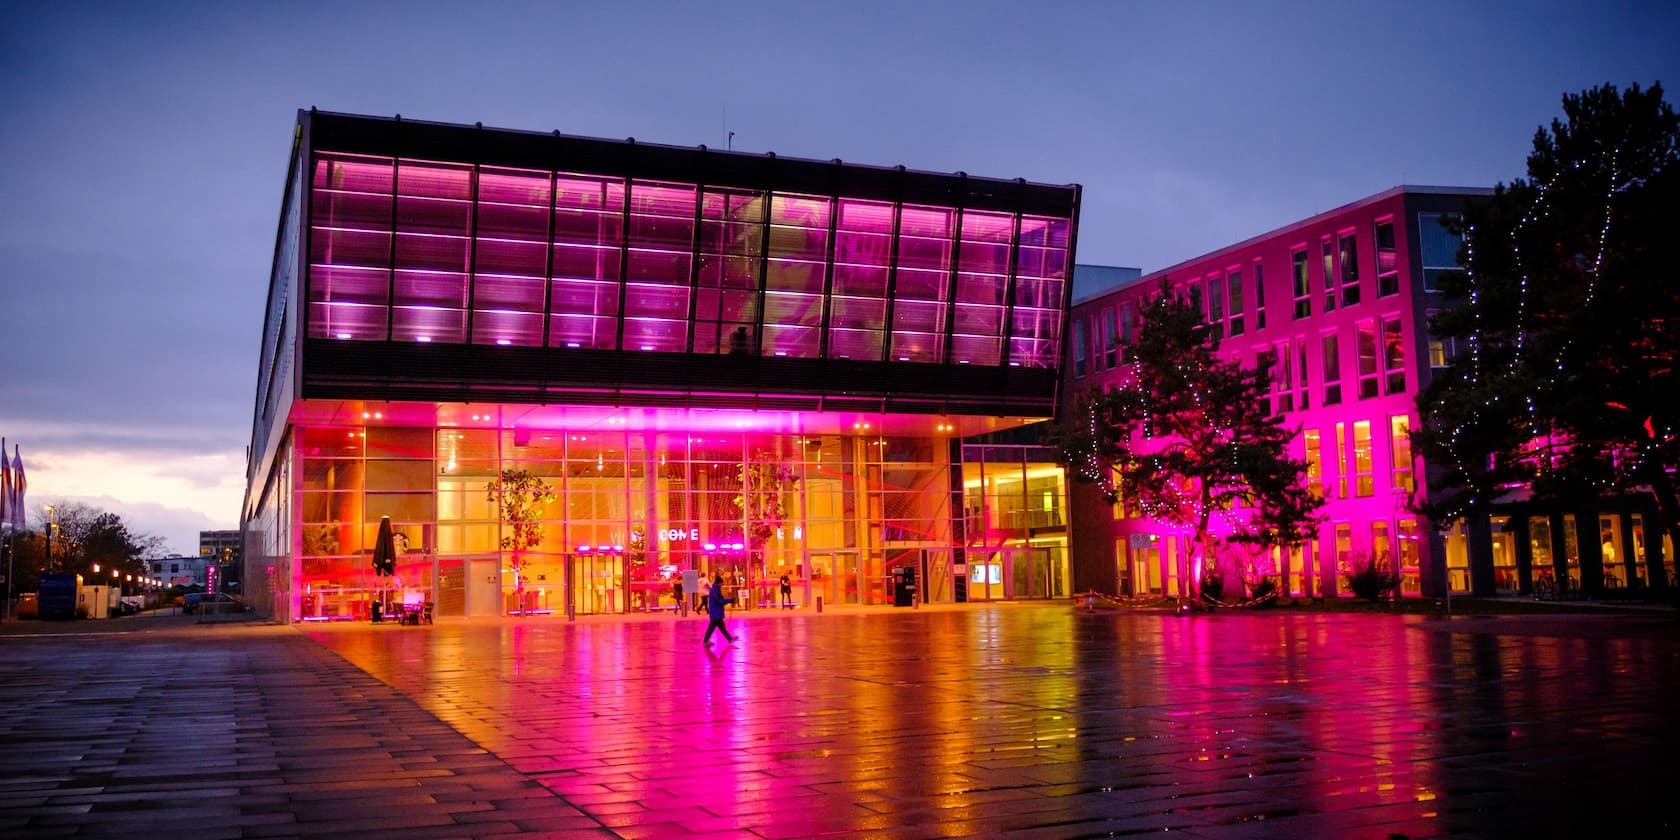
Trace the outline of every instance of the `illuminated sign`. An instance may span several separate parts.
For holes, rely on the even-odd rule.
[[[671,529],[664,529],[659,532],[660,539],[668,543],[680,542],[699,539],[699,528],[684,529],[678,528]]]

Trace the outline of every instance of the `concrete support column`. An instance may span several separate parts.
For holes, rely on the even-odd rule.
[[[1533,557],[1530,518],[1526,515],[1513,515],[1511,533],[1515,543],[1515,556],[1519,594],[1527,596],[1532,593],[1533,573]]]
[[[1469,566],[1471,595],[1479,597],[1492,596],[1496,592],[1493,564],[1492,528],[1490,516],[1486,514],[1480,514],[1467,521],[1467,557]]]

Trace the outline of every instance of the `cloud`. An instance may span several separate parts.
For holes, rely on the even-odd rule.
[[[242,451],[228,450],[190,455],[92,449],[55,449],[35,446],[23,455],[29,483],[29,506],[33,512],[55,500],[80,501],[120,515],[133,531],[162,537],[169,552],[196,554],[198,530],[236,528],[244,489]]]

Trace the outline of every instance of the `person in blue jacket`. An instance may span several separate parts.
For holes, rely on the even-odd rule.
[[[732,644],[735,640],[724,625],[725,606],[734,602],[733,598],[724,597],[721,574],[714,579],[706,598],[706,606],[710,620],[703,639],[703,644],[709,644],[713,631],[721,631],[724,637]]]

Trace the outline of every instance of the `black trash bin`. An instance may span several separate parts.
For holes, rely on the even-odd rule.
[[[907,607],[914,606],[917,588],[915,567],[902,566],[892,569],[893,591],[893,602],[895,607]]]

